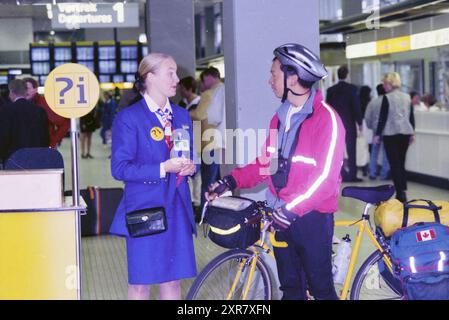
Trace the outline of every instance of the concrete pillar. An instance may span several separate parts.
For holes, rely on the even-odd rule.
[[[254,129],[268,129],[268,124],[275,111],[281,104],[279,99],[275,97],[268,83],[273,56],[273,51],[277,46],[290,42],[296,42],[304,45],[319,55],[319,1],[313,0],[227,0],[223,2],[224,18],[224,51],[226,75],[226,104],[227,128]],[[259,189],[251,191],[251,198],[263,198],[265,193]],[[251,146],[234,144],[234,155],[238,149],[241,152]],[[259,154],[263,139],[259,139],[256,153]],[[248,154],[246,161],[252,161],[256,155]]]
[[[209,6],[205,8],[205,26],[206,30],[205,37],[205,56],[207,57],[215,55],[215,48],[214,44],[215,38],[215,25],[214,8],[213,6]]]
[[[194,7],[193,0],[148,0],[146,8],[147,12],[148,33],[147,35],[150,52],[160,52],[169,54],[174,57],[178,65],[178,76],[181,78],[189,75],[194,76],[196,64],[195,54],[194,23]]]

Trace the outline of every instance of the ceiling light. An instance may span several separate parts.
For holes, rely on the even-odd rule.
[[[147,41],[147,37],[145,33],[141,33],[139,36],[138,41],[141,43],[146,43]]]

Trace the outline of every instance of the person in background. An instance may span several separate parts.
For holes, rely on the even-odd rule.
[[[117,87],[115,87],[114,92],[114,96],[113,96],[117,103],[121,100],[121,92],[119,88]]]
[[[410,91],[411,105],[412,106],[414,111],[427,111],[427,108],[425,104],[421,101],[421,97],[419,93],[415,91],[412,91],[411,93]]]
[[[383,78],[383,83],[386,94],[383,97],[380,106],[379,119],[373,140],[373,144],[380,144],[382,135],[386,153],[391,169],[391,173],[396,192],[396,198],[402,202],[406,202],[407,179],[405,167],[406,155],[409,146],[414,140],[414,130],[410,120],[410,110],[411,100],[409,95],[400,90],[401,84],[400,75],[395,72],[385,74]]]
[[[371,92],[372,91],[370,87],[365,85],[360,88],[359,94],[362,117],[363,126],[362,135],[368,144],[368,150],[371,155],[372,141],[372,130],[371,130],[366,127],[366,124],[364,119],[366,110],[368,104],[371,100],[372,99]],[[363,176],[367,176],[368,175],[369,167],[369,160],[366,165],[362,167]],[[364,150],[359,150],[360,153]]]
[[[0,84],[0,106],[9,104],[11,101],[9,97],[9,92],[8,85],[6,84]]]
[[[422,101],[424,104],[426,108],[426,111],[434,112],[436,111],[440,111],[441,109],[437,106],[436,105],[437,101],[435,97],[432,94],[428,93],[422,97]]]
[[[191,76],[187,76],[180,80],[179,84],[180,92],[182,98],[178,105],[184,108],[188,111],[192,111],[196,109],[200,101],[201,97],[196,94],[197,86],[196,80]],[[194,177],[188,179],[191,192],[192,202],[194,209],[195,215],[195,219],[198,223],[201,218],[201,176],[200,172],[197,172]],[[198,144],[194,146],[194,148],[197,155],[197,159],[201,159],[201,148]],[[195,136],[194,139],[196,141],[201,141],[201,136]]]
[[[349,71],[346,66],[342,66],[337,70],[339,82],[327,90],[326,101],[328,103],[335,109],[341,118],[344,124],[346,132],[346,149],[348,158],[347,163],[348,170],[346,171],[344,165],[342,169],[343,182],[361,182],[362,179],[357,178],[356,153],[356,138],[362,131],[362,113],[360,105],[360,100],[358,96],[358,91],[356,86],[350,83]]]
[[[197,89],[196,81],[192,76],[188,76],[182,79],[181,79],[179,84],[181,97],[183,98],[181,100],[178,105],[184,108],[188,111],[194,110],[198,105],[200,101],[201,97],[195,93]]]
[[[372,99],[371,92],[372,91],[370,87],[365,85],[361,87],[359,92],[360,104],[362,114],[362,118],[364,118],[366,110],[368,104],[371,100]]]
[[[132,89],[125,90],[119,102],[118,106],[117,113],[129,106],[134,104],[142,99],[142,95],[136,87],[134,83]]]
[[[80,129],[81,133],[80,137],[81,149],[81,158],[86,159],[91,159],[95,158],[91,155],[91,147],[92,135],[94,131],[98,128],[98,124],[96,115],[98,107],[97,105],[92,111],[80,118]]]
[[[138,89],[144,94],[143,99],[118,113],[113,124],[111,171],[114,179],[125,182],[124,194],[118,207],[110,229],[111,234],[126,237],[126,244],[128,268],[128,299],[149,299],[152,285],[159,285],[161,299],[181,299],[181,279],[194,277],[197,273],[192,232],[196,234],[196,225],[194,219],[189,188],[185,177],[194,175],[196,167],[193,161],[193,129],[192,122],[186,110],[170,102],[169,98],[175,96],[179,79],[177,75],[177,64],[170,55],[159,53],[151,53],[142,60],[139,66]],[[126,226],[125,217],[127,213],[137,210],[164,206],[167,220],[167,230],[161,233],[139,238],[130,237]],[[189,146],[189,156],[180,157],[177,149],[176,138],[178,129],[188,134],[183,141]]]
[[[47,113],[41,108],[37,106],[32,102],[26,99],[27,93],[27,86],[24,80],[15,79],[10,82],[8,86],[10,91],[10,98],[12,102],[10,106],[9,115],[9,140],[7,143],[7,149],[4,156],[4,161],[14,152],[22,148],[45,147],[49,147],[50,139],[48,129],[48,122]]]
[[[390,177],[390,168],[384,147],[382,138],[379,144],[373,144],[371,139],[371,148],[369,168],[369,176],[370,180],[376,180],[379,175],[381,180],[388,180]],[[377,95],[378,95],[375,99],[371,100],[367,107],[365,114],[365,121],[368,129],[373,132],[377,127],[379,116],[380,106],[382,99],[385,94],[383,83],[376,86]],[[379,153],[382,153],[382,163],[381,168],[378,164]]]
[[[218,180],[222,175],[220,164],[224,163],[223,159],[225,154],[225,136],[226,122],[225,97],[225,86],[221,81],[219,70],[214,67],[209,67],[200,74],[202,94],[200,102],[197,107],[189,112],[191,117],[195,121],[201,121],[201,137],[209,129],[217,130],[212,142],[204,141],[201,138],[201,178],[202,182],[201,191],[201,210],[204,206],[206,200],[204,195],[207,191],[210,184]]]
[[[44,96],[38,94],[38,84],[36,80],[32,78],[28,77],[23,79],[26,83],[27,89],[26,99],[33,102],[37,106],[42,108],[47,114],[48,120],[48,128],[50,139],[50,148],[56,148],[58,147],[69,130],[70,126],[70,120],[59,115],[54,112],[48,105],[46,101]]]
[[[102,105],[101,124],[101,131],[100,133],[102,140],[103,145],[106,145],[108,141],[107,136],[107,132],[112,129],[112,124],[115,116],[117,112],[117,103],[110,92],[106,91],[103,94],[104,100]]]
[[[11,102],[9,98],[9,88],[8,91],[8,100],[0,98],[0,102],[5,102],[0,104],[0,169],[4,168],[3,167],[3,163],[7,156],[9,148],[10,141],[11,127]]]

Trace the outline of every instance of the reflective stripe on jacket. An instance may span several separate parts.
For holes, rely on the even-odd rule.
[[[314,210],[325,213],[330,213],[338,211],[338,200],[341,183],[341,177],[340,173],[343,162],[345,142],[345,130],[340,118],[333,108],[324,101],[321,93],[318,89],[313,104],[313,115],[303,122],[293,157],[287,184],[284,188],[280,190],[277,196],[286,203],[286,209],[300,216]],[[276,196],[276,192],[270,177],[272,170],[277,148],[277,124],[279,120],[275,114],[270,123],[270,133],[263,147],[261,155],[253,162],[244,167],[235,169],[231,172],[237,183],[237,188],[251,188],[266,180],[272,193]]]

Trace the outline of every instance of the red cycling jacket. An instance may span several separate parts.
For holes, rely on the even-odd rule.
[[[279,191],[278,197],[286,203],[286,209],[300,216],[313,210],[325,213],[332,213],[338,211],[338,200],[341,183],[341,169],[343,162],[345,142],[345,130],[341,120],[335,110],[324,101],[321,92],[317,90],[313,103],[313,114],[303,122],[291,164],[287,185]],[[270,172],[270,163],[276,160],[274,156],[277,152],[277,136],[278,118],[276,113],[270,123],[270,133],[263,147],[261,155],[253,162],[241,168],[234,169],[230,174],[235,178],[238,188],[251,188],[267,180],[271,192],[276,196],[276,191],[269,176],[276,172]]]

